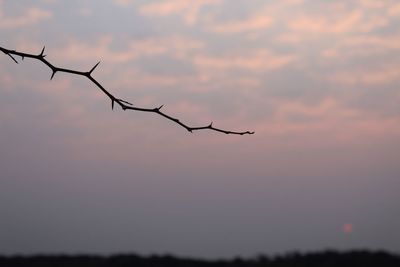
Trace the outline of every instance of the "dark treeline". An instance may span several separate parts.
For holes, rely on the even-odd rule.
[[[400,256],[383,252],[355,251],[345,252],[325,251],[323,252],[302,254],[300,253],[290,253],[285,255],[273,257],[261,256],[251,259],[236,258],[231,260],[201,260],[195,259],[179,258],[172,256],[149,256],[147,257],[135,255],[116,255],[107,257],[103,256],[80,255],[78,256],[62,255],[44,256],[46,255],[28,256],[0,256],[0,267],[11,267],[102,267],[126,267],[130,266],[139,267],[262,267],[337,267],[355,266],[366,267],[372,266],[383,267],[400,267]]]

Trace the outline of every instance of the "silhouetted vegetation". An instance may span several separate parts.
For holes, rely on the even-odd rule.
[[[106,267],[110,266],[117,267],[126,267],[130,266],[141,267],[262,267],[333,267],[338,266],[342,267],[351,266],[358,266],[367,267],[371,266],[388,267],[396,267],[400,266],[400,256],[383,252],[355,251],[347,252],[325,251],[326,252],[310,253],[305,254],[295,253],[291,253],[281,256],[271,257],[265,256],[261,256],[251,259],[236,258],[232,260],[204,260],[180,258],[172,256],[152,256],[146,257],[135,255],[116,255],[107,257],[86,255],[74,256],[63,255],[51,256],[0,256],[0,266],[9,267],[86,267]]]

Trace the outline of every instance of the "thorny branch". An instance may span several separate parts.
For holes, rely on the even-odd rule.
[[[5,54],[9,56],[14,62],[18,64],[18,62],[14,56],[19,56],[22,60],[25,58],[32,58],[40,61],[46,65],[50,68],[52,72],[50,79],[51,81],[57,72],[62,72],[69,73],[86,77],[100,89],[111,101],[111,106],[114,110],[114,103],[118,104],[123,110],[130,110],[155,113],[169,120],[178,124],[190,132],[197,130],[211,130],[227,134],[235,134],[239,135],[250,134],[254,134],[254,132],[246,131],[241,132],[224,130],[219,128],[214,127],[212,122],[208,126],[191,127],[185,124],[179,120],[161,111],[162,105],[158,107],[154,108],[144,108],[135,106],[129,102],[116,97],[103,87],[92,75],[93,71],[96,69],[100,62],[97,63],[91,70],[87,72],[58,67],[55,66],[46,59],[45,50],[45,46],[38,55],[10,50],[0,47],[0,50]]]

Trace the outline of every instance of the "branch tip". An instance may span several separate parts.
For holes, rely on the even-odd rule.
[[[43,58],[47,55],[44,55],[45,47],[46,46],[44,46],[41,51],[39,55],[39,57]]]
[[[58,70],[54,69],[53,68],[52,73],[50,80],[52,80],[54,77],[57,71]]]
[[[17,60],[10,54],[6,54],[17,64],[19,64]]]
[[[91,74],[97,67],[100,63],[100,61],[95,65],[94,66],[88,73]]]
[[[153,109],[155,112],[159,112],[160,110],[164,105],[162,105]]]

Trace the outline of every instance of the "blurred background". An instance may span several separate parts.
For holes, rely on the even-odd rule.
[[[343,1],[303,0],[260,1],[198,0],[194,1],[94,0],[23,0],[19,1],[0,1],[0,47],[38,54],[45,44],[48,60],[57,66],[86,71],[102,60],[93,76],[116,96],[143,107],[156,107],[164,104],[164,111],[192,126],[207,125],[212,121],[216,127],[237,131],[254,130],[257,134],[250,136],[231,136],[208,131],[190,132],[154,114],[116,110],[111,111],[111,102],[97,87],[82,77],[60,73],[50,82],[51,71],[42,63],[26,59],[17,65],[5,55],[0,56],[0,254],[68,253],[170,253],[182,256],[213,258],[317,250],[331,248],[342,250],[362,248],[400,252],[400,141],[400,3],[395,0],[365,0]]]

